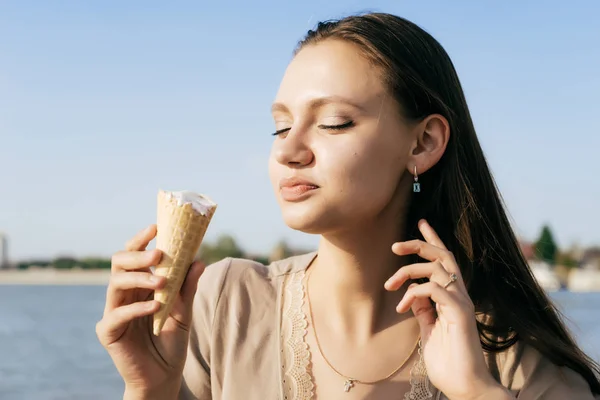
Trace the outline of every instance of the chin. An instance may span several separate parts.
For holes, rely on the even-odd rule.
[[[289,228],[308,234],[322,234],[330,230],[333,221],[331,220],[332,215],[324,210],[320,210],[313,206],[309,206],[306,201],[301,203],[285,203],[281,205],[282,216],[285,223]]]
[[[304,233],[318,235],[326,235],[345,231],[350,228],[357,227],[366,222],[376,220],[380,214],[383,207],[379,207],[377,202],[372,201],[358,208],[356,204],[332,203],[328,203],[324,201],[314,201],[317,199],[309,199],[299,202],[286,202],[279,199],[279,204],[281,208],[282,217],[286,225],[290,228]]]

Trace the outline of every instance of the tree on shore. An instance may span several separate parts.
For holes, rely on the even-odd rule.
[[[52,262],[47,260],[36,260],[32,261],[25,261],[17,263],[17,269],[23,270],[32,267],[44,268],[51,267]]]
[[[197,258],[207,265],[217,262],[228,257],[239,258],[244,256],[244,252],[238,245],[235,239],[230,235],[222,235],[217,240],[215,244],[204,243],[201,247]]]
[[[535,253],[537,258],[550,264],[553,265],[556,263],[556,258],[558,250],[554,237],[548,225],[544,225],[541,233],[539,238],[535,244]]]
[[[111,269],[111,259],[91,258],[87,258],[82,260],[78,261],[77,265],[83,269]]]
[[[52,266],[57,269],[70,269],[76,266],[77,266],[77,260],[73,258],[69,257],[61,257],[56,259],[52,262]]]

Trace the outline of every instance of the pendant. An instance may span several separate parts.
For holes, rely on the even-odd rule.
[[[345,392],[349,392],[354,386],[355,379],[350,378],[346,380],[344,386],[344,390]]]

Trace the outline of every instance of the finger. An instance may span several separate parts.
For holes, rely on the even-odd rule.
[[[460,271],[452,253],[446,249],[443,249],[432,244],[419,240],[410,240],[412,241],[401,242],[397,242],[392,245],[392,251],[396,254],[402,256],[412,254],[416,254],[425,259],[433,262],[438,261],[442,263],[442,264],[449,273],[455,273],[460,276]]]
[[[193,301],[194,296],[197,290],[198,281],[203,273],[205,269],[205,265],[201,262],[198,261],[193,263],[189,270],[182,287],[181,293],[184,303],[189,304]]]
[[[447,279],[448,273],[440,262],[430,262],[428,263],[420,263],[407,265],[402,267],[391,277],[385,282],[384,286],[387,290],[392,291],[398,290],[406,281],[423,278],[427,278],[435,281],[439,283],[443,280]]]
[[[197,290],[198,282],[205,269],[205,265],[200,262],[194,262],[188,271],[188,272],[180,292],[181,294],[183,307],[180,309],[174,308],[171,315],[184,326],[189,326],[192,315],[192,306],[194,297]]]
[[[146,272],[150,271],[149,267],[152,266],[157,265],[162,257],[162,252],[157,249],[152,250],[138,251],[121,251],[113,255],[111,263],[111,267],[113,271],[120,271],[127,270],[125,271],[142,270]]]
[[[156,236],[157,228],[156,224],[152,224],[138,233],[125,244],[125,250],[130,251],[140,251],[145,250],[150,241]]]
[[[426,241],[431,244],[442,249],[447,250],[446,246],[444,244],[436,232],[430,224],[425,220],[423,219],[419,221],[418,226]]]
[[[105,312],[109,312],[114,309],[122,305],[125,297],[125,291],[132,289],[144,289],[155,290],[164,287],[166,283],[166,278],[152,274],[151,272],[118,272],[112,274],[110,280],[107,291],[107,298]]]
[[[456,310],[461,309],[457,301],[451,294],[451,293],[444,289],[438,284],[434,282],[428,282],[423,284],[411,285],[396,308],[399,313],[406,312],[413,304],[416,299],[431,299],[442,309],[445,307]]]
[[[153,314],[153,313],[159,310],[160,302],[153,300],[142,302],[137,302],[114,309],[103,318],[96,326],[96,333],[101,344],[106,347],[118,340],[123,334],[127,328],[129,323],[135,319]]]
[[[418,322],[420,327],[421,333],[421,339],[426,341],[429,336],[429,334],[436,322],[437,315],[435,309],[428,297],[416,297],[410,307]],[[409,286],[409,289],[416,286],[420,286],[415,283]]]

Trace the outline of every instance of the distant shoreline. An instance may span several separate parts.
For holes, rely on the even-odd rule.
[[[44,268],[35,267],[27,269],[21,270],[16,269],[0,270],[0,286],[5,285],[84,285],[107,286],[110,279],[110,269],[83,269],[79,268],[67,269],[59,269],[48,267]],[[573,292],[600,292],[600,271],[592,270],[581,270],[577,269],[570,272],[565,282],[566,290]],[[540,279],[547,275],[552,275],[552,272],[541,270],[545,275],[540,273],[540,268],[534,268],[534,274],[545,289],[551,291],[559,290],[558,288],[548,284],[547,279]]]
[[[110,277],[110,270],[98,269],[90,270],[74,269],[62,270],[51,268],[34,268],[36,269],[18,270],[0,270],[0,285],[107,285]]]

